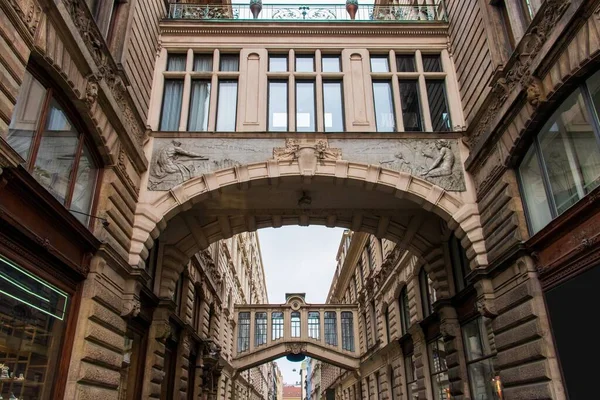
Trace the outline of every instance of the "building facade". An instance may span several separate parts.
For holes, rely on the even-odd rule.
[[[579,361],[582,354],[595,358],[591,329],[571,329],[587,322],[598,278],[598,201],[600,120],[598,114],[599,9],[597,0],[468,0],[379,2],[369,5],[275,7],[255,1],[241,5],[155,0],[8,0],[0,2],[0,391],[3,398],[80,399],[266,398],[270,384],[269,367],[234,371],[237,321],[231,317],[234,304],[267,304],[256,232],[259,228],[316,224],[349,228],[329,301],[360,304],[360,374],[341,373],[339,367],[321,366],[321,383],[325,397],[535,399],[595,398],[594,369]]]

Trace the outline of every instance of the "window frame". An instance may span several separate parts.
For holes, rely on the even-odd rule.
[[[103,174],[103,163],[97,151],[90,134],[84,124],[79,118],[77,111],[60,90],[56,90],[56,85],[50,77],[35,68],[27,68],[26,72],[45,89],[45,96],[41,104],[40,112],[35,124],[35,128],[32,132],[32,136],[28,154],[24,164],[25,169],[35,179],[33,172],[39,154],[40,146],[45,131],[52,99],[56,102],[72,127],[77,134],[77,146],[76,151],[69,175],[69,182],[64,203],[58,199],[40,182],[36,181],[45,190],[73,216],[91,231],[95,228],[95,216],[98,204],[98,200]],[[71,208],[80,161],[84,154],[86,149],[95,168],[93,191],[91,195],[89,208],[87,212],[87,222],[81,222],[72,212]],[[15,104],[12,117],[7,127],[7,134],[14,117],[17,105]],[[81,214],[77,210],[74,214]],[[22,93],[19,91],[17,97]]]
[[[251,338],[250,336],[251,312],[239,312],[237,324],[238,324],[237,333],[237,350],[238,354],[246,352],[250,350],[250,342]],[[242,329],[242,328],[247,326],[247,329]],[[244,316],[244,318],[241,317]]]
[[[468,349],[466,345],[464,347],[464,351],[465,363],[467,371],[467,378],[469,386],[469,390],[474,394],[470,369],[470,365],[476,364],[488,360],[493,360],[493,358],[497,356],[497,351],[490,345],[490,349],[489,354],[484,354],[483,356],[469,360],[469,354]],[[467,343],[465,332],[465,327],[475,321],[480,321],[476,324],[478,325],[479,341],[483,352],[484,351],[482,326],[485,324],[485,317],[481,316],[477,316],[468,320],[461,324],[460,328],[461,330],[461,338],[463,341],[463,343]],[[493,362],[491,365],[493,369]]]
[[[302,320],[301,313],[298,311],[292,311],[290,315],[290,337],[293,338],[300,338],[302,334]]]
[[[284,338],[285,327],[285,317],[283,312],[272,311],[271,314],[271,340],[274,341],[279,340]],[[276,318],[275,314],[279,314]],[[274,322],[277,321],[277,323]],[[279,316],[280,313],[280,318]]]
[[[255,321],[254,332],[255,330],[254,345],[255,347],[259,347],[267,344],[268,336],[268,313],[265,311],[259,311],[254,313]],[[261,329],[258,328],[261,327]]]
[[[340,321],[342,337],[342,350],[346,351],[355,352],[354,323],[354,314],[350,311],[340,311]],[[345,332],[348,332],[344,329],[345,323],[344,325],[345,320],[350,333],[346,335]]]
[[[337,311],[324,311],[324,340],[326,345],[333,346],[337,347],[338,343],[337,330]],[[328,326],[334,330],[327,329]]]
[[[401,289],[398,300],[400,319],[401,324],[402,336],[407,334],[410,327],[410,306],[408,303],[408,289],[406,285]]]
[[[445,400],[445,398],[436,397],[436,393],[434,390],[435,383],[434,377],[445,373],[448,378],[448,373],[449,369],[447,365],[446,356],[443,360],[444,367],[440,367],[437,371],[434,367],[434,361],[433,352],[434,346],[439,355],[439,342],[444,340],[439,336],[431,341],[427,343],[427,350],[429,361],[429,370],[431,382],[431,387],[434,400]],[[445,342],[444,345],[444,351],[446,351],[445,348]]]
[[[435,302],[434,288],[429,284],[430,279],[429,275],[423,267],[419,272],[419,292],[420,292],[423,317],[424,319],[435,313],[433,305]]]
[[[307,324],[308,330],[307,334],[310,339],[320,340],[320,311],[309,311],[307,314]],[[316,319],[315,317],[316,314]]]

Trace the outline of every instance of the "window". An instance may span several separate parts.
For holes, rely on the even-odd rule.
[[[324,116],[324,124],[325,132],[344,132],[343,96],[342,87],[342,81],[323,81],[323,94]]]
[[[380,396],[381,389],[380,388],[380,379],[379,372],[375,372],[374,374],[375,380],[374,378],[375,384],[375,399],[378,400],[379,400]]]
[[[427,55],[423,54],[422,57],[423,66],[424,72],[441,72],[443,71],[441,61],[441,59],[439,55]]]
[[[212,55],[208,54],[195,54],[194,57],[193,72],[213,72],[213,59]]]
[[[492,359],[494,355],[490,344],[488,332],[489,319],[481,317],[468,323],[462,327],[463,339],[465,346],[468,373],[471,390],[471,397],[484,400],[499,400],[501,398],[497,392],[498,388],[494,384],[498,379],[494,371]]]
[[[255,312],[255,346],[260,346],[266,344],[267,340],[267,312]]]
[[[288,71],[287,56],[269,56],[269,71],[272,72],[286,72]]]
[[[376,308],[375,301],[373,300],[372,299],[370,307],[370,311],[371,315],[370,314],[371,324],[371,332],[373,340],[374,345],[377,341],[377,327]]]
[[[392,132],[396,131],[394,108],[392,90],[392,86],[390,81],[377,80],[373,82],[373,89],[376,125],[376,127],[378,132]]]
[[[409,55],[396,55],[396,61],[397,71],[400,72],[416,72],[416,68],[415,59],[414,53]]]
[[[327,55],[323,55],[322,58],[322,72],[326,73],[331,72],[341,72],[340,57],[338,56]]]
[[[585,84],[575,90],[560,106],[540,131],[519,167],[521,189],[525,202],[529,226],[532,233],[537,233],[553,219],[560,215],[600,184],[600,138],[598,130],[598,113],[600,86],[600,73],[596,73]],[[589,109],[597,111],[591,115]]]
[[[371,68],[371,72],[379,73],[384,72],[390,72],[390,70],[388,56],[371,56],[370,58]]]
[[[238,315],[238,354],[249,350],[250,338],[250,312],[240,312]]]
[[[400,80],[399,84],[400,92],[400,97],[402,108],[402,115],[404,126],[404,130],[410,132],[418,132],[423,131],[418,85],[418,81],[414,80]]]
[[[450,398],[450,392],[448,374],[448,369],[446,361],[446,354],[444,342],[441,337],[432,342],[428,346],[430,368],[432,389],[434,398],[434,400],[446,400]]]
[[[333,346],[337,346],[337,319],[336,312],[332,311],[326,311],[324,314],[324,324],[325,344]]]
[[[319,312],[312,311],[308,313],[308,337],[314,339],[319,340],[320,338],[320,316]]]
[[[314,132],[316,128],[315,101],[315,81],[296,81],[296,131],[301,132]]]
[[[445,84],[443,80],[437,80],[428,79],[426,82],[427,93],[429,102],[429,106],[433,129],[434,132],[451,131],[451,122],[446,99]]]
[[[352,312],[343,311],[345,312],[341,312],[341,317],[342,339],[342,346],[343,350],[354,352],[354,345],[353,316]]]
[[[466,277],[470,271],[469,262],[464,249],[456,236],[452,235],[449,241],[449,245],[450,255],[454,279],[457,293],[463,290],[467,286]]]
[[[201,332],[202,326],[202,298],[199,287],[195,287],[194,300],[193,317],[192,326],[196,331]]]
[[[179,128],[183,95],[184,79],[176,74],[170,74],[165,77],[161,117],[160,130],[165,131],[177,131]],[[184,54],[169,54],[167,62],[167,72],[184,72],[186,69],[186,62],[187,56]],[[176,78],[168,78],[172,75],[178,76]]]
[[[400,313],[401,324],[402,334],[404,335],[408,333],[408,329],[410,326],[410,313],[408,296],[406,286],[401,290],[399,299]]]
[[[192,80],[191,96],[188,129],[190,131],[208,131],[208,122],[210,98],[210,81],[202,80]]]
[[[395,388],[395,380],[394,367],[390,364],[388,367],[387,371],[387,375],[388,389],[390,393],[390,400],[394,400],[396,399]]]
[[[87,146],[88,140],[81,129],[73,123],[64,105],[55,96],[52,88],[46,86],[26,70],[6,139],[8,143],[26,162],[25,166],[32,176],[77,218],[81,223],[88,225],[98,178],[98,162]]]
[[[224,72],[235,72],[239,71],[239,56],[231,54],[222,54],[220,57],[219,71]]]
[[[121,377],[119,387],[119,399],[126,400],[132,400],[137,399],[142,387],[144,370],[146,342],[148,328],[141,326],[137,323],[128,326],[124,338],[124,351],[121,371]]]
[[[301,319],[300,312],[295,311],[291,313],[291,337],[296,338],[297,338],[301,336]]]
[[[424,268],[422,268],[419,274],[419,284],[420,288],[423,313],[424,318],[430,315],[434,312],[433,305],[436,299],[435,291],[432,286],[432,282]]]
[[[363,322],[363,332],[366,344],[366,347],[368,350],[371,346],[371,335],[369,334],[368,325],[368,320],[367,313],[365,310],[362,314]]]
[[[386,337],[387,343],[391,343],[391,332],[390,334],[391,321],[390,306],[387,306],[385,309],[385,319],[386,327],[385,325],[386,331]]]
[[[268,116],[269,114],[268,127],[268,131],[288,131],[288,92],[287,94],[288,86],[288,82],[280,80],[270,80],[268,84]]]
[[[314,56],[310,55],[298,55],[297,57],[296,55],[296,60],[295,71],[298,72],[314,72],[315,70]]]
[[[415,362],[414,354],[412,353],[405,356],[404,360],[405,364],[406,388],[407,399],[414,399],[418,392],[417,385],[417,378]]]
[[[219,87],[218,92],[218,97],[216,131],[235,131],[236,125],[237,101],[237,80],[220,80],[218,84]]]
[[[373,255],[371,249],[370,244],[367,244],[365,247],[366,256],[367,260],[367,264],[369,268],[369,271],[373,272],[372,271],[374,267],[373,259]]]
[[[283,312],[272,312],[272,340],[274,341],[284,337],[284,317]]]

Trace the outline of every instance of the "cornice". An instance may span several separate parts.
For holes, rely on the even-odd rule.
[[[336,23],[332,22],[325,24],[321,22],[304,22],[300,23],[270,22],[256,23],[258,22],[222,21],[216,23],[212,22],[171,20],[164,20],[160,25],[161,35],[248,35],[286,35],[319,36],[329,35],[343,36],[448,36],[448,24],[444,23],[411,24],[369,23]]]

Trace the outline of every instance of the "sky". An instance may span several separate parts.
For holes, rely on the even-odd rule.
[[[262,229],[258,232],[266,280],[269,303],[285,303],[285,293],[306,293],[306,299],[308,303],[324,303],[327,296],[336,266],[336,255],[344,229],[338,228],[328,228],[320,226],[301,227],[296,226]],[[292,363],[283,358],[276,361],[281,371],[285,384],[295,384],[299,379],[299,373],[300,363]]]

